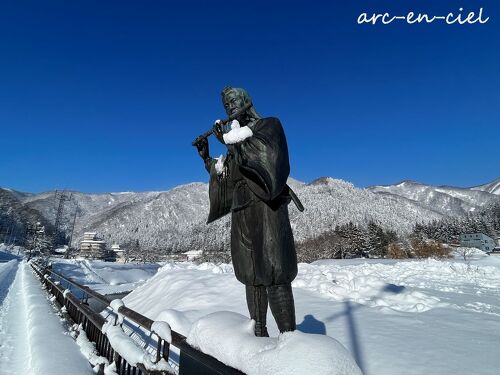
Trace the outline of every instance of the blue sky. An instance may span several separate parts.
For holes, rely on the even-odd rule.
[[[425,1],[403,0],[222,2],[115,1],[18,1],[0,3],[0,127],[1,131],[0,186],[31,192],[65,188],[88,192],[164,190],[183,183],[208,180],[191,140],[224,115],[219,92],[225,84],[248,89],[258,112],[265,116],[280,117],[288,137],[293,177],[307,182],[324,175],[344,179],[360,186],[395,183],[406,178],[426,183],[468,186],[481,184],[500,177],[499,141],[500,137],[500,6],[497,1]],[[355,22],[361,11],[403,13],[410,11],[444,14],[462,7],[476,12],[481,5],[490,21],[483,25],[405,24],[359,25]],[[212,154],[220,154],[224,148],[211,138]]]

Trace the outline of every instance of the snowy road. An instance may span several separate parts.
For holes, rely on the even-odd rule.
[[[52,374],[93,374],[92,368],[80,352],[78,347],[72,338],[66,334],[64,328],[41,287],[40,283],[34,276],[29,265],[23,261],[12,260],[6,263],[0,263],[0,374],[31,374],[35,375]]]

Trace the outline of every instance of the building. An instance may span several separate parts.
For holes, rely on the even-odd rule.
[[[114,244],[111,246],[112,254],[113,252],[117,263],[118,262],[125,263],[126,259],[125,258],[125,252],[124,250],[120,248],[119,244]]]
[[[183,253],[183,255],[185,255],[187,261],[193,261],[198,258],[202,256],[202,250],[191,250]]]
[[[79,254],[81,257],[93,259],[101,259],[105,258],[107,254],[106,251],[106,242],[98,237],[96,232],[86,232],[80,244],[80,249]]]
[[[460,234],[460,240],[461,246],[466,247],[473,247],[488,252],[492,251],[496,246],[496,244],[494,240],[488,236],[482,233],[468,233],[466,234]]]

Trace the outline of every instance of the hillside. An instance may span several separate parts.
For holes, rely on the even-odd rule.
[[[96,231],[110,244],[115,242],[125,246],[138,240],[142,248],[164,249],[176,252],[194,249],[218,249],[229,244],[229,218],[225,217],[209,225],[205,224],[208,213],[208,185],[204,183],[191,183],[163,192],[85,194],[73,191],[72,200],[65,205],[65,220],[67,228],[71,226],[75,209],[79,209],[72,243],[77,244],[85,231]],[[375,221],[383,227],[401,233],[410,231],[416,222],[425,222],[447,216],[458,216],[479,209],[492,202],[500,200],[500,196],[480,190],[448,187],[436,187],[406,181],[396,185],[371,187],[367,189],[360,189],[345,181],[324,177],[307,184],[293,179],[288,180],[306,208],[302,214],[291,204],[290,215],[295,237],[298,242],[314,237],[349,221],[363,225],[370,221]],[[13,200],[11,212],[37,212],[48,222],[54,222],[56,207],[54,192],[35,194],[14,192],[3,188],[2,193]]]

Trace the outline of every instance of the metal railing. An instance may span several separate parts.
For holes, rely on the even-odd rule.
[[[103,326],[107,321],[104,317],[91,309],[88,305],[89,295],[106,306],[110,306],[110,300],[103,295],[53,270],[31,262],[31,266],[48,291],[53,295],[61,306],[65,306],[67,314],[77,324],[81,324],[89,340],[95,344],[99,355],[107,358],[110,363],[115,362],[117,373],[131,375],[154,374],[168,374],[168,372],[154,371],[147,370],[144,364],[130,364],[114,350],[106,335],[102,332]],[[179,349],[179,375],[190,374],[218,374],[243,375],[243,373],[192,347],[186,341],[186,337],[172,330],[171,335],[171,344]],[[125,306],[121,306],[115,311],[128,320],[135,323],[145,330],[155,334],[157,338],[155,347],[156,363],[163,359],[168,362],[170,353],[170,343],[152,330],[153,320]],[[79,299],[71,291],[65,291],[61,285],[62,280],[82,291]],[[100,372],[104,369],[102,364]]]

